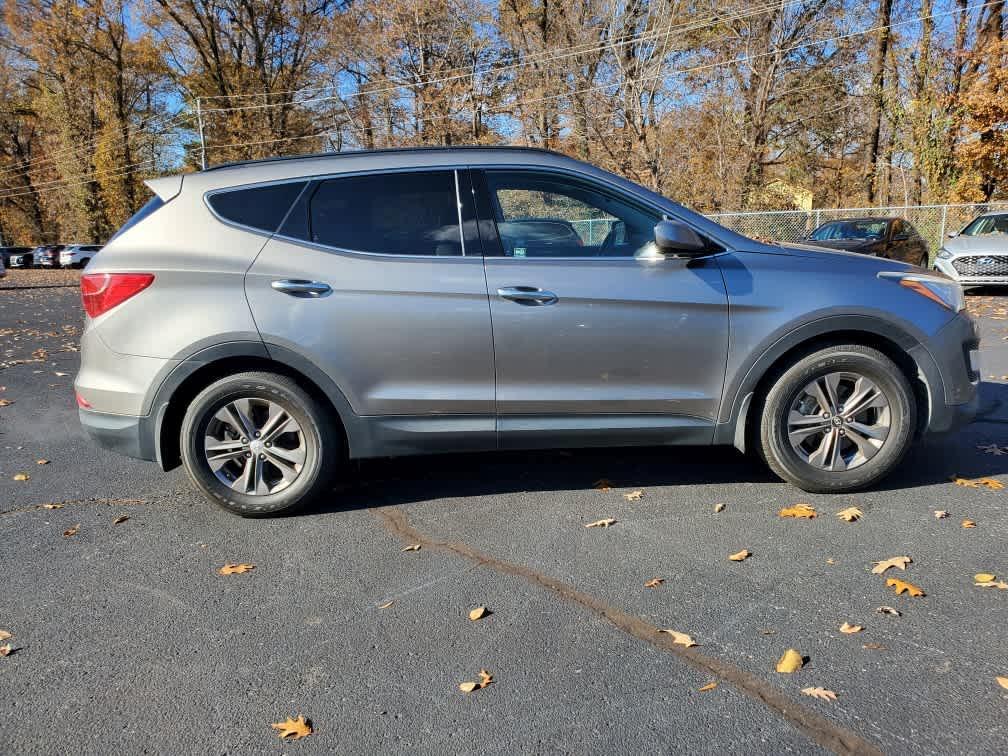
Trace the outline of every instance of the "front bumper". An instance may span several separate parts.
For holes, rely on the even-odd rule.
[[[978,387],[980,380],[980,374],[975,361],[979,346],[979,337],[975,324],[966,312],[961,312],[932,337],[926,345],[922,344],[909,350],[919,369],[921,378],[927,386],[929,402],[928,416],[922,424],[922,431],[928,433],[945,433],[973,421],[978,411],[979,405]]]

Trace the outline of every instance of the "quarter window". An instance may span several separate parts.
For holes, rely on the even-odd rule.
[[[455,171],[448,170],[376,174],[330,179],[321,182],[311,199],[309,211],[311,241],[340,249],[380,254],[439,256],[463,255],[460,227],[460,207],[457,193]]]
[[[209,196],[207,200],[214,211],[221,217],[229,221],[269,233],[275,232],[290,208],[304,187],[306,182],[295,182],[217,192]]]
[[[596,257],[633,256],[654,242],[654,226],[661,220],[657,213],[643,208],[609,191],[585,182],[553,174],[518,171],[488,171],[486,175],[498,232],[505,257]]]

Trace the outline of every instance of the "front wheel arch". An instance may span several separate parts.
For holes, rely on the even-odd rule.
[[[788,368],[806,356],[821,349],[842,344],[856,344],[877,349],[895,362],[914,390],[918,418],[917,433],[921,434],[926,427],[931,405],[930,388],[922,377],[923,371],[907,350],[891,339],[874,332],[855,330],[838,330],[811,336],[792,346],[782,353],[767,361],[758,378],[738,401],[739,408],[733,422],[728,425],[732,435],[723,441],[732,444],[742,452],[752,449],[758,449],[759,424],[765,399],[770,387]]]

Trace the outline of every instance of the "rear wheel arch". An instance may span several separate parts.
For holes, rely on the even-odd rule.
[[[877,349],[897,365],[912,387],[916,401],[919,434],[926,426],[931,406],[930,393],[936,390],[943,391],[942,387],[931,387],[922,376],[926,373],[910,353],[920,342],[906,333],[883,333],[856,327],[810,333],[767,351],[753,364],[734,397],[732,413],[725,428],[726,432],[717,440],[733,444],[742,451],[758,448],[759,424],[764,400],[771,386],[789,368],[804,357],[823,348],[843,344],[855,344]]]
[[[230,375],[255,371],[273,373],[290,378],[330,412],[345,451],[351,448],[352,435],[347,426],[354,416],[341,392],[334,384],[324,387],[321,370],[313,376],[299,364],[300,360],[252,354],[228,354],[229,350],[221,350],[217,355],[201,353],[198,361],[182,363],[163,383],[153,404],[152,412],[157,460],[165,471],[181,465],[180,433],[187,408],[194,398],[214,382]]]

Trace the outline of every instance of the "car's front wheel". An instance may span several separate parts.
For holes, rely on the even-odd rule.
[[[244,516],[265,516],[290,511],[328,490],[333,472],[339,463],[340,444],[331,413],[295,382],[286,376],[262,372],[248,372],[224,378],[210,385],[193,399],[183,419],[180,442],[184,465],[194,483],[213,501],[229,511]]]
[[[766,395],[760,429],[762,451],[767,463],[778,476],[809,492],[845,492],[866,488],[884,477],[902,460],[913,440],[916,424],[916,404],[912,387],[898,366],[881,351],[861,345],[849,344],[828,347],[807,355],[782,372]]]

